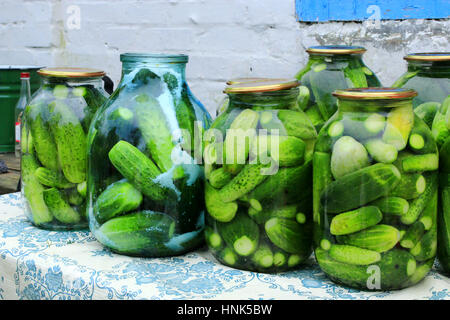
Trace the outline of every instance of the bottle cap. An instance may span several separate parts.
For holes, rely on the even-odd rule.
[[[362,54],[367,51],[364,47],[358,46],[353,46],[335,45],[332,45],[328,46],[314,46],[310,47],[305,51],[311,54]]]
[[[20,74],[20,78],[23,79],[30,78],[30,73],[28,72],[21,72]]]
[[[332,94],[338,98],[351,99],[366,99],[370,100],[375,99],[405,99],[412,98],[417,96],[417,92],[411,89],[395,88],[390,88],[386,87],[382,88],[376,87],[371,88],[353,88],[349,89],[335,90]]]
[[[404,57],[405,60],[410,61],[450,61],[450,52],[429,52],[425,53],[415,53],[409,54]]]
[[[104,71],[96,69],[82,68],[43,68],[38,71],[38,74],[42,76],[50,77],[73,78],[91,78],[102,77],[106,74]]]
[[[247,82],[241,83],[227,86],[224,91],[224,93],[249,93],[264,92],[284,90],[294,88],[299,86],[300,82],[296,79],[265,79],[261,81]]]

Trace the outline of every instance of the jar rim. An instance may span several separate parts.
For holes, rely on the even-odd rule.
[[[124,53],[120,55],[120,62],[144,62],[146,61],[164,63],[188,63],[188,55],[184,54],[175,54],[153,53]]]
[[[307,53],[312,54],[361,54],[366,52],[367,51],[364,47],[360,46],[356,46],[336,45],[326,45],[324,46],[312,46],[307,49],[306,50]]]
[[[41,76],[47,77],[70,78],[92,78],[103,77],[106,73],[103,71],[98,69],[84,68],[60,67],[55,67],[51,68],[43,68],[38,70],[37,73]]]
[[[410,89],[399,88],[381,87],[383,88],[375,87],[370,87],[366,88],[362,88],[340,89],[336,90],[332,93],[334,97],[346,99],[358,100],[393,99],[405,99],[412,98],[417,96],[417,91]]]
[[[450,61],[450,52],[423,52],[419,53],[415,53],[407,54],[404,58],[404,60],[411,61]]]
[[[300,82],[296,79],[271,79],[267,78],[261,81],[245,82],[232,85],[229,85],[225,88],[224,93],[230,94],[235,94],[256,93],[277,91],[289,89],[294,88],[300,86]]]

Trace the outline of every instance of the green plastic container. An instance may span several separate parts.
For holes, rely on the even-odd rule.
[[[9,152],[14,152],[15,140],[14,126],[15,120],[15,106],[19,98],[21,82],[20,81],[20,72],[30,72],[30,79],[31,93],[33,93],[39,88],[40,80],[36,72],[42,67],[30,66],[20,66],[0,65],[0,153]]]

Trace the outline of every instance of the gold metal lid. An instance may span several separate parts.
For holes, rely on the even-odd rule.
[[[429,52],[425,53],[415,53],[409,54],[404,57],[405,60],[410,61],[450,61],[450,52]]]
[[[247,77],[242,77],[240,78],[235,78],[231,79],[226,82],[227,85],[232,85],[244,83],[257,82],[262,81],[273,80],[273,79],[258,77],[251,77],[245,78]]]
[[[288,89],[297,87],[301,84],[298,80],[294,79],[264,79],[264,80],[249,82],[239,83],[231,85],[225,88],[224,93],[250,93],[263,92],[276,91]]]
[[[372,87],[374,88],[357,88],[337,90],[333,91],[333,95],[339,98],[350,99],[371,99],[369,100],[378,99],[403,99],[412,98],[417,96],[417,92],[411,89],[395,88],[390,88],[386,87],[382,88]]]
[[[51,77],[74,78],[90,78],[101,77],[107,74],[102,70],[86,68],[61,68],[55,67],[57,68],[45,68],[38,70],[38,74],[42,76]]]
[[[360,46],[354,46],[334,45],[336,46],[331,45],[329,46],[315,46],[309,47],[306,51],[306,52],[316,54],[361,54],[367,51],[365,48]]]

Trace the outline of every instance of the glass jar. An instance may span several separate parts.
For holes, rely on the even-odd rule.
[[[122,77],[117,89],[96,115],[88,135],[88,183],[87,187],[89,226],[97,240],[114,251],[121,254],[152,257],[178,255],[192,250],[203,243],[204,215],[203,169],[201,165],[203,129],[210,127],[210,117],[201,104],[193,97],[185,78],[185,68],[189,57],[184,55],[142,54],[126,53],[120,56],[122,63]]]
[[[107,94],[102,87],[102,77],[106,74],[100,70],[72,68],[45,68],[38,71],[42,79],[42,85],[35,93],[26,107],[21,136],[21,191],[23,196],[25,212],[29,220],[36,226],[52,230],[73,230],[87,227],[86,210],[86,146],[88,129],[96,111],[107,100]]]
[[[438,211],[438,248],[437,253],[441,267],[445,272],[450,273],[450,95],[448,95],[436,113],[436,115],[432,125],[432,132],[439,149],[440,158],[439,163],[440,163],[439,174],[440,175],[439,184],[440,193]]]
[[[427,123],[431,129],[435,115],[446,97],[450,95],[450,53],[441,52],[443,53],[417,53],[409,54],[404,57],[408,65],[407,70],[393,85],[393,87],[401,87],[413,89],[418,92],[418,96],[413,99],[413,107],[416,114]]]
[[[205,133],[204,161],[205,165],[205,200],[207,211],[205,235],[207,244],[215,257],[223,264],[240,269],[262,272],[276,272],[296,268],[310,256],[312,249],[312,152],[317,133],[307,116],[301,111],[290,110],[296,105],[299,82],[294,79],[266,81],[228,85],[225,90],[229,100],[229,107],[213,123],[210,130]]]
[[[421,119],[414,115],[411,99],[416,96],[416,91],[396,88],[360,88],[334,91],[334,95],[338,98],[338,111],[322,128],[317,140],[313,160],[313,175],[314,241],[316,258],[321,268],[332,280],[345,285],[365,290],[398,289],[413,285],[421,280],[432,267],[436,252],[437,173],[438,165],[438,154],[436,145],[429,129]]]
[[[322,125],[337,111],[336,98],[332,96],[333,91],[337,89],[372,87],[377,87],[381,86],[380,82],[374,73],[363,63],[362,56],[366,49],[358,46],[315,46],[307,48],[309,59],[306,66],[296,74],[296,78],[301,81],[300,93],[298,103],[299,108],[305,111],[319,132]]]

